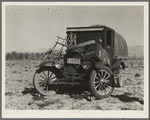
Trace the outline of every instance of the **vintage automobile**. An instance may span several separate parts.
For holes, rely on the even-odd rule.
[[[91,92],[96,98],[100,99],[110,96],[113,91],[115,87],[120,87],[119,72],[127,67],[128,52],[128,48],[125,39],[121,35],[117,33],[112,29],[106,26],[100,25],[95,25],[87,27],[67,27],[67,36],[65,39],[58,37],[57,41],[53,48],[48,50],[45,57],[43,62],[39,64],[39,69],[35,73],[33,80],[34,86],[40,94],[45,95],[51,95],[51,88],[58,85],[63,84],[67,84],[72,83],[73,85],[76,83],[85,83],[88,85]],[[56,51],[55,48],[58,44],[62,46],[59,51]],[[66,49],[66,54],[62,55],[64,46]]]

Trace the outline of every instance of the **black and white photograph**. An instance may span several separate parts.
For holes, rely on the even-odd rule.
[[[149,113],[148,111],[149,101],[149,75],[148,71],[149,65],[148,60],[149,56],[148,25],[148,2],[64,2],[2,2],[2,117],[5,118],[147,118]]]

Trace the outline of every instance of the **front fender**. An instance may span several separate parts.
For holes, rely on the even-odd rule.
[[[49,66],[43,66],[45,67],[40,67],[37,71],[36,69],[36,73],[39,73],[44,70],[49,70],[53,69],[54,70],[58,73],[59,73],[60,76],[61,74],[60,70],[57,69],[57,68]]]
[[[101,69],[99,68],[104,68],[105,66],[106,65],[102,62],[97,62],[95,65],[96,68]]]
[[[95,65],[95,70],[104,69],[106,69],[110,71],[111,75],[113,75],[113,74],[112,70],[108,67],[102,62],[97,62]]]
[[[47,61],[45,60],[39,64],[39,67],[49,66],[53,66],[53,62],[51,61]]]

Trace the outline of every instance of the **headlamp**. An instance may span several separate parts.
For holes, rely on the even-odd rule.
[[[57,69],[61,69],[63,66],[63,65],[62,61],[59,60],[54,63],[56,64],[54,64]]]
[[[82,64],[82,68],[87,70],[88,69],[91,67],[91,62],[89,61],[84,61]]]

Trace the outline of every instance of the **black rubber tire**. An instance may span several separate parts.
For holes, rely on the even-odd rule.
[[[54,73],[52,74],[56,76],[56,79],[59,79],[60,77],[60,75],[56,69],[57,68],[51,67],[41,67],[43,68],[39,68],[34,75],[33,80],[33,84],[35,88],[41,95],[48,96],[52,94],[52,92],[50,92],[54,89],[49,89],[48,87],[48,90],[45,90],[41,88],[39,83],[39,79],[37,79],[36,75],[37,77],[39,73],[39,76],[42,72],[46,72],[46,70],[48,75],[48,71],[52,73]],[[52,87],[55,87],[56,85],[55,83],[54,85],[52,84],[51,83]],[[46,88],[48,86],[49,88],[49,84],[47,82],[46,86],[47,84]],[[45,77],[46,76],[40,77],[43,78],[43,82],[44,80],[44,78],[42,77]]]
[[[89,78],[89,86],[92,93],[97,99],[100,99],[105,98],[110,96],[114,89],[114,78],[112,72],[109,68],[105,66],[105,67],[102,68],[98,70],[92,70]],[[99,76],[99,79],[97,79],[99,75],[97,74],[100,73],[101,73],[100,76],[102,75],[102,71],[107,73],[104,74],[109,75],[107,76],[108,78],[106,79],[101,79]],[[105,81],[105,80],[108,81],[107,83],[101,82],[102,80]],[[105,90],[105,94],[99,93],[103,91],[104,93],[104,89]],[[106,87],[108,90],[107,94],[106,92]],[[110,77],[108,77],[108,76],[110,75]],[[104,88],[105,85],[105,89]],[[97,90],[98,89],[100,90]]]

